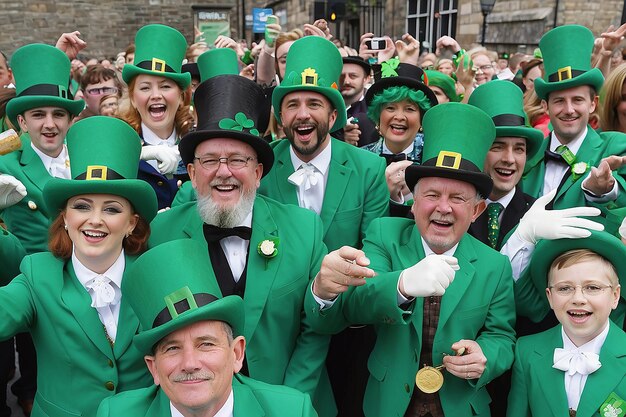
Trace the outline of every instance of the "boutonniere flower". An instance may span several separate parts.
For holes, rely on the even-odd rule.
[[[575,181],[583,175],[589,170],[589,165],[585,162],[578,162],[574,164],[573,164],[572,168],[573,180]]]
[[[266,267],[267,269],[267,264],[269,260],[277,256],[278,252],[278,248],[279,238],[269,238],[271,239],[266,239],[262,241],[258,244],[257,249],[258,254],[264,257],[266,261]]]

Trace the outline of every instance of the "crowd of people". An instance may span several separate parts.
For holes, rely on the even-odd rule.
[[[424,51],[409,33],[396,40],[364,33],[356,50],[340,43],[323,19],[286,33],[276,19],[268,19],[263,40],[251,47],[224,36],[190,45],[178,30],[158,23],[139,28],[132,44],[114,59],[83,59],[90,49],[78,32],[63,33],[54,45],[29,44],[0,59],[0,112],[3,132],[0,143],[0,417],[11,416],[5,393],[10,387],[27,417],[117,416],[218,417],[268,416],[377,417],[510,416],[622,416],[626,411],[626,300],[619,285],[626,273],[626,70],[622,50],[626,24],[597,36],[581,25],[566,25],[547,30],[533,54],[498,54],[481,46],[465,49],[449,35],[437,39],[435,52]],[[9,386],[15,372],[17,350],[20,379]]]

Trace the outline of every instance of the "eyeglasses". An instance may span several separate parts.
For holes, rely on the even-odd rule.
[[[101,87],[97,88],[91,88],[86,90],[86,93],[93,96],[107,94],[117,94],[118,92],[118,88],[114,87]]]
[[[608,288],[614,288],[610,285],[601,285],[593,283],[589,284],[581,285],[574,285],[563,283],[548,287],[553,290],[556,295],[564,297],[570,297],[576,293],[576,289],[580,287],[583,295],[591,297],[597,296],[601,294]]]
[[[234,170],[238,170],[243,168],[247,166],[249,161],[255,159],[254,157],[249,157],[238,155],[233,155],[229,157],[223,157],[219,158],[211,155],[208,156],[194,157],[194,160],[198,160],[200,164],[204,169],[209,170],[213,170],[218,169],[220,163],[225,163],[229,169]]]
[[[493,65],[484,65],[482,66],[474,67],[471,69],[475,72],[478,72],[476,71],[481,70],[481,72],[485,72],[485,71],[493,69]]]

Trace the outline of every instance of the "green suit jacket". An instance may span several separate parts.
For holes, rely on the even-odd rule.
[[[32,148],[29,137],[26,133],[22,138],[22,145],[21,149],[0,157],[0,173],[11,175],[23,183],[26,188],[27,194],[22,200],[0,212],[0,216],[6,224],[8,229],[19,239],[28,254],[47,251],[48,228],[50,224],[50,213],[47,212],[42,195],[42,191],[47,182],[52,178],[44,166],[42,161]]]
[[[139,327],[139,320],[122,296],[116,341],[113,349],[107,340],[96,309],[91,307],[91,297],[75,276],[71,261],[66,262],[46,252],[27,256],[21,264],[21,274],[0,290],[0,340],[5,340],[20,332],[30,331],[37,351],[38,383],[32,417],[55,417],[94,416],[101,400],[122,391],[146,387],[153,383],[143,360],[143,356],[131,342]],[[126,269],[131,264],[134,258],[126,256]]]
[[[26,254],[18,238],[0,226],[0,266],[0,286],[7,284],[10,281],[19,274],[19,265]]]
[[[559,325],[542,333],[520,338],[516,346],[511,386],[509,397],[507,417],[557,417],[568,416],[568,405],[564,382],[564,372],[552,367],[554,349],[563,347],[561,331],[562,326]],[[576,415],[582,417],[600,416],[599,409],[612,392],[616,393],[622,400],[626,400],[626,334],[613,323],[610,324],[609,332],[600,352],[601,367],[587,378]]]
[[[317,415],[311,404],[309,396],[288,387],[271,385],[238,375],[235,375],[232,382],[234,407],[233,412],[233,417],[316,417]],[[123,416],[142,417],[171,417],[170,400],[158,386],[126,392],[104,400],[98,410],[97,417],[119,417]]]
[[[316,330],[335,332],[353,323],[371,323],[376,325],[377,342],[367,364],[370,374],[363,407],[367,417],[403,416],[409,404],[415,385],[415,374],[423,365],[420,361],[423,319],[423,298],[418,298],[405,310],[398,306],[397,283],[402,270],[413,265],[425,257],[420,235],[412,219],[385,218],[373,221],[364,242],[363,250],[371,262],[370,266],[378,275],[367,280],[365,285],[351,288],[337,298],[333,306],[321,311],[311,292],[307,293],[306,303],[307,311]],[[443,354],[452,354],[451,345],[462,339],[476,340],[487,359],[486,369],[479,380],[462,380],[444,371],[445,382],[439,393],[444,412],[449,416],[489,415],[489,396],[484,386],[510,367],[513,360],[514,330],[515,313],[510,263],[508,259],[466,233],[461,240],[454,255],[458,259],[460,268],[442,298],[440,316],[432,350],[433,366],[441,365]]]
[[[330,252],[345,245],[360,248],[366,230],[373,219],[389,215],[389,194],[385,180],[385,160],[372,153],[355,147],[332,137],[331,158],[322,208],[320,215],[324,229],[323,240]],[[296,186],[288,182],[288,178],[294,171],[289,151],[290,143],[286,140],[273,142],[275,161],[272,170],[262,179],[259,193],[286,204],[298,205],[297,190]]]
[[[328,253],[321,239],[322,229],[320,220],[314,213],[298,207],[282,204],[262,196],[257,196],[253,207],[252,228],[247,265],[247,277],[244,301],[246,318],[244,332],[247,343],[246,356],[250,377],[272,384],[286,385],[310,394],[320,415],[335,415],[334,403],[325,372],[322,374],[330,337],[313,332],[303,310],[303,301],[311,280],[318,273],[323,257]],[[208,248],[203,231],[203,222],[199,216],[195,201],[171,209],[158,215],[151,224],[152,233],[149,243],[150,248],[167,241],[184,238],[191,238],[203,244],[208,256]],[[256,252],[259,242],[271,237],[279,239],[277,257],[267,260]],[[216,279],[213,271],[207,271],[207,279]]]

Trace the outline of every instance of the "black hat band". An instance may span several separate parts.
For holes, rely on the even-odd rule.
[[[559,69],[556,73],[549,75],[548,80],[550,82],[556,82],[565,81],[582,75],[587,71],[577,70],[573,70],[570,65]]]
[[[67,88],[61,85],[51,84],[38,84],[30,87],[22,91],[17,97],[30,96],[46,96],[59,97],[70,100],[74,100],[72,95]]]
[[[524,117],[518,115],[512,114],[502,114],[491,117],[496,127],[502,127],[507,126],[516,127],[514,126],[521,127],[525,127],[525,121]]]
[[[74,178],[76,180],[115,180],[126,179],[114,170],[105,166],[97,165],[92,165],[87,167],[87,171],[81,174]]]
[[[463,159],[460,153],[441,151],[438,157],[429,159],[421,164],[423,166],[443,168],[452,170],[473,172],[482,173],[482,171],[473,163],[467,159]]]
[[[163,60],[156,58],[152,58],[152,60],[148,60],[140,62],[141,63],[136,64],[137,67],[155,72],[159,72],[178,73]]]
[[[214,295],[205,293],[191,294],[186,286],[183,291],[188,294],[183,298],[177,301],[173,302],[161,311],[156,317],[153,322],[152,328],[156,328],[169,322],[179,315],[187,311],[207,305],[219,299]],[[167,304],[171,295],[166,297],[165,298]],[[174,314],[173,315],[171,309],[175,309]]]

